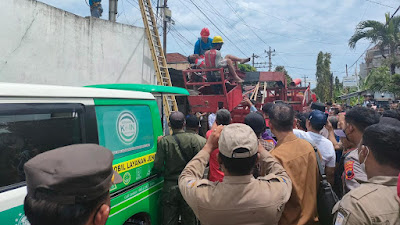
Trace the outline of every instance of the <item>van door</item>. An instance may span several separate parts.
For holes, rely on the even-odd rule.
[[[63,146],[81,143],[98,143],[97,136],[97,131],[95,121],[94,107],[90,105],[91,109],[89,114],[85,106],[78,103],[22,103],[8,104],[0,104],[0,218],[1,224],[26,224],[27,221],[23,210],[23,202],[26,194],[25,177],[23,166],[30,159],[40,153]],[[90,128],[86,126],[92,124]]]

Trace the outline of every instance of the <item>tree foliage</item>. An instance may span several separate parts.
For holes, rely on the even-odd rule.
[[[362,39],[368,39],[372,43],[377,45],[380,50],[383,57],[387,58],[385,54],[385,50],[389,50],[389,57],[391,74],[393,75],[395,73],[395,69],[398,62],[396,55],[396,51],[400,44],[400,16],[396,16],[391,19],[389,14],[385,14],[386,22],[384,23],[378,21],[370,20],[360,22],[356,28],[356,30],[352,37],[350,38],[348,43],[350,48],[354,49],[358,41]]]
[[[275,72],[283,72],[285,75],[287,83],[288,84],[292,82],[292,78],[291,77],[288,73],[284,66],[276,66],[275,68]]]
[[[391,72],[388,66],[382,66],[381,67],[375,68],[371,70],[364,82],[364,87],[369,90],[381,92],[390,92],[395,94],[396,95],[400,95],[400,75],[398,74],[391,75]]]
[[[316,66],[317,68],[316,73],[317,85],[315,89],[316,94],[322,102],[328,101],[332,101],[332,96],[330,95],[330,91],[332,75],[330,70],[331,58],[331,54],[329,53],[323,53],[322,51],[318,54]]]
[[[248,64],[238,64],[238,67],[240,71],[245,72],[256,72],[257,70],[256,68]]]

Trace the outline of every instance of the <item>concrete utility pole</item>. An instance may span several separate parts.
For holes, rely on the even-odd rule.
[[[259,57],[257,54],[256,56],[253,52],[252,57],[252,66],[255,67],[255,64],[254,59]]]
[[[269,51],[264,50],[266,51],[264,52],[268,54],[269,62],[269,71],[272,71],[272,56],[274,56],[275,49],[272,51],[271,47],[269,47]]]
[[[109,20],[112,22],[116,22],[117,9],[118,5],[118,0],[109,0]]]
[[[308,76],[305,75],[303,76],[304,80],[304,86],[307,86],[307,80]]]
[[[330,91],[329,89],[330,93],[329,91],[330,97],[331,102],[333,99],[333,73],[331,73],[330,78]]]
[[[163,13],[164,11],[163,16],[163,48],[165,57],[166,57],[167,51],[167,24],[168,26],[167,19],[166,11],[167,9],[167,0],[164,0],[163,9]]]

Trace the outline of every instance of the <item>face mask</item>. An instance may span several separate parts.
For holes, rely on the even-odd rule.
[[[365,148],[368,150],[368,151],[366,156],[363,162],[361,163],[360,164],[361,167],[364,172],[366,172],[365,165],[365,163],[369,154],[370,151],[368,147]],[[360,150],[359,152],[359,156],[358,154],[360,160]]]

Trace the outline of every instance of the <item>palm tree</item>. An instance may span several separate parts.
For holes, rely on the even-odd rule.
[[[378,21],[370,20],[360,22],[357,26],[354,34],[349,40],[349,47],[353,49],[355,48],[357,42],[362,39],[368,39],[380,49],[382,55],[386,60],[385,50],[389,49],[389,59],[391,74],[394,74],[396,66],[398,63],[396,57],[396,51],[400,44],[400,16],[390,18],[390,14],[385,14],[386,19],[386,23],[382,23]]]

